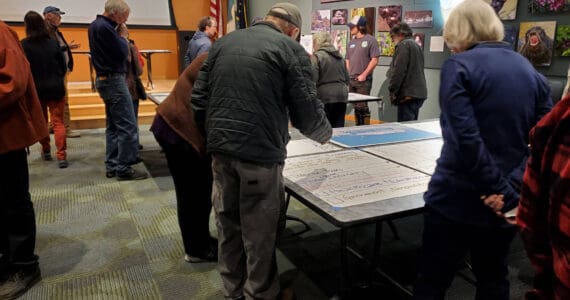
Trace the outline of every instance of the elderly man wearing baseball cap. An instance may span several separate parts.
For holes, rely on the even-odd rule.
[[[286,146],[289,139],[288,122],[309,138],[321,143],[328,142],[333,132],[327,119],[321,101],[316,98],[316,87],[312,77],[312,68],[310,60],[303,47],[295,40],[299,35],[302,22],[300,11],[295,5],[288,3],[276,3],[268,12],[264,19],[249,28],[235,31],[221,38],[214,43],[194,85],[191,101],[197,125],[206,130],[207,152],[212,155],[213,176],[214,180],[212,200],[216,218],[219,246],[218,262],[226,299],[280,299],[286,292],[280,292],[278,273],[275,255],[275,246],[279,235],[285,224],[285,203],[282,171],[286,154]]]
[[[378,44],[375,38],[368,33],[366,28],[367,22],[365,16],[354,16],[351,21],[347,24],[350,28],[350,33],[352,38],[349,42],[346,57],[346,63],[350,78],[349,85],[349,92],[359,93],[360,94],[369,95],[371,91],[373,71],[378,63],[380,52]],[[355,122],[357,126],[370,124],[370,111],[367,102],[353,102],[355,117]]]
[[[64,59],[67,66],[68,72],[72,72],[74,64],[71,50],[79,48],[81,44],[77,44],[72,41],[68,44],[59,28],[61,21],[61,16],[66,13],[54,6],[46,6],[43,11],[43,15],[49,32],[52,39],[57,40],[63,52]],[[63,119],[66,130],[66,136],[71,138],[80,137],[80,133],[76,131],[71,130],[70,125],[70,115],[67,88],[67,84],[65,84],[66,92],[65,98],[64,115]]]

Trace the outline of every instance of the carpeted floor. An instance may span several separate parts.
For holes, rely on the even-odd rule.
[[[39,155],[39,145],[32,146],[29,158],[32,199],[35,205],[38,229],[36,250],[40,258],[43,280],[21,298],[24,299],[222,299],[221,282],[214,263],[188,264],[183,259],[184,255],[177,222],[174,189],[164,158],[146,125],[141,130],[142,156],[145,162],[134,167],[147,170],[153,177],[145,180],[121,182],[104,177],[104,130],[83,130],[81,139],[68,139],[68,151],[69,169],[59,169],[56,162],[43,162]],[[298,299],[328,299],[337,292],[340,275],[339,234],[334,227],[293,199],[288,213],[302,218],[312,226],[312,230],[299,236],[292,234],[304,228],[298,224],[289,222],[287,230],[278,247],[277,257],[283,286],[292,287]],[[395,221],[402,239],[396,241],[387,230],[382,251],[382,267],[409,288],[414,277],[416,253],[420,245],[421,231],[421,215]],[[519,299],[531,281],[532,271],[518,238],[512,248],[510,259],[510,278],[512,285],[512,299]],[[352,299],[408,299],[379,278],[371,288],[353,290]],[[448,293],[448,299],[474,299],[474,287],[459,275]],[[351,234],[352,243],[362,249],[371,249],[372,226],[355,229]],[[366,280],[367,267],[351,259],[351,275],[357,284]],[[212,235],[216,234],[211,217]],[[462,271],[468,277],[472,277],[467,270]]]

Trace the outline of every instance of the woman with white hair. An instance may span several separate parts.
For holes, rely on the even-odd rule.
[[[323,102],[326,115],[328,120],[333,128],[340,127],[344,127],[345,115],[348,98],[348,89],[349,77],[344,58],[340,53],[332,44],[332,40],[331,35],[327,32],[318,32],[313,35],[313,53],[311,60],[313,67],[313,78],[316,83],[317,89],[317,98]]]
[[[414,299],[442,299],[465,255],[469,252],[476,281],[476,300],[509,299],[508,270],[506,260],[510,244],[518,229],[504,218],[505,214],[517,206],[525,163],[529,154],[528,143],[528,132],[551,107],[550,92],[546,79],[536,71],[526,59],[503,43],[503,26],[492,7],[482,0],[471,0],[463,2],[452,11],[444,27],[443,37],[454,54],[444,64],[441,71],[441,83],[439,97],[441,111],[441,125],[444,144],[428,189],[424,196],[425,208],[423,242],[418,274],[414,290]]]

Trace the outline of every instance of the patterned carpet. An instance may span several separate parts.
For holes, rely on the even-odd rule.
[[[184,254],[177,222],[174,189],[163,157],[156,142],[145,125],[141,130],[142,156],[145,162],[134,167],[149,171],[154,177],[145,180],[120,182],[105,178],[104,157],[104,130],[83,130],[81,139],[68,139],[68,151],[69,169],[58,169],[56,161],[44,163],[39,156],[40,148],[37,144],[30,148],[29,162],[32,199],[35,205],[38,229],[36,251],[40,258],[43,280],[21,298],[24,299],[222,299],[221,281],[214,263],[190,264],[183,261]],[[340,276],[338,232],[335,228],[296,201],[292,201],[288,213],[306,220],[314,229],[299,236],[292,234],[302,230],[302,225],[290,223],[278,247],[278,261],[282,284],[293,289],[298,299],[328,299],[336,293]],[[384,268],[409,287],[414,275],[416,253],[420,243],[421,217],[417,216],[396,221],[402,240],[394,240],[391,234],[386,234],[382,252]],[[526,290],[532,273],[519,241],[513,247],[511,265],[512,299],[520,299],[521,293]],[[353,292],[353,299],[407,299],[402,295],[381,281],[375,287]],[[473,298],[474,287],[458,276],[449,292],[449,299]],[[359,247],[370,249],[371,226],[355,229],[350,238]],[[359,280],[365,277],[366,267],[352,260],[351,275]]]

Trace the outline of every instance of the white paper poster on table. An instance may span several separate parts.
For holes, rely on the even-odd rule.
[[[358,150],[347,150],[307,156],[288,158],[285,163],[284,176],[288,179],[333,207],[340,208],[422,193],[426,191],[430,176],[397,164]]]
[[[287,145],[287,157],[293,157],[303,155],[307,155],[327,152],[334,151],[343,150],[339,147],[329,143],[323,144],[313,141],[309,139],[300,139],[298,140],[291,140]]]
[[[430,132],[435,134],[442,135],[442,132],[439,120],[434,120],[432,121],[425,121],[414,123],[402,123],[404,126],[421,130]]]
[[[331,138],[331,142],[343,147],[358,147],[410,141],[435,138],[439,137],[442,135],[406,126],[399,123],[384,123],[386,124],[363,126],[358,126],[338,128],[333,128],[333,137]]]
[[[427,140],[376,146],[363,148],[364,151],[371,153],[414,169],[430,175],[434,172],[437,160],[440,156],[443,143],[443,139],[431,139]]]

